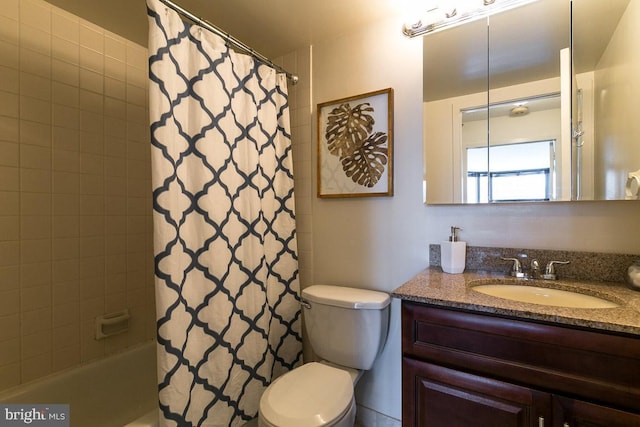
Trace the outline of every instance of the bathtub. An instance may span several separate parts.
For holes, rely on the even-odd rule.
[[[71,427],[120,427],[124,426],[139,427],[158,426],[156,360],[156,343],[151,341],[113,356],[52,375],[1,393],[0,402],[5,403],[38,404],[69,404]]]

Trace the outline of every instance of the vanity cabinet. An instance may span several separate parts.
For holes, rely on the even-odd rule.
[[[402,305],[403,396],[403,426],[492,427],[500,426],[615,427],[640,426],[640,338],[523,320],[404,301]]]

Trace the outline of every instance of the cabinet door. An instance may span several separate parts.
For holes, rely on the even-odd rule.
[[[551,395],[531,389],[471,374],[453,370],[440,366],[407,358],[403,358],[403,426],[464,427],[498,427],[551,426]]]
[[[564,397],[554,396],[553,401],[554,427],[640,427],[640,415],[614,409]]]

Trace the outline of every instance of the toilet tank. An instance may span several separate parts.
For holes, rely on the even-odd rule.
[[[370,369],[385,343],[388,331],[390,296],[383,292],[338,286],[314,285],[302,290],[303,310],[306,333],[315,354],[324,360],[339,365],[362,370]]]

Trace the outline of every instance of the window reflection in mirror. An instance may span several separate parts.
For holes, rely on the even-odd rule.
[[[470,108],[461,110],[461,148],[463,164],[461,181],[463,185],[463,200],[467,203],[476,203],[556,200],[559,192],[556,157],[556,148],[560,132],[560,95],[556,93],[548,95],[522,99],[491,105],[489,109],[491,140],[491,146],[486,145],[486,133],[489,126],[486,117],[486,108]]]
[[[473,203],[529,201],[548,201],[555,197],[553,188],[556,181],[555,168],[555,140],[497,145],[486,147],[470,147],[466,149],[466,203]]]

